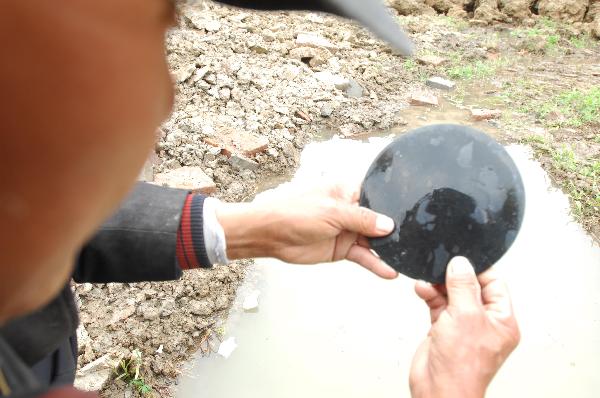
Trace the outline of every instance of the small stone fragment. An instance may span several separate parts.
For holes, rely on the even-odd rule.
[[[332,57],[332,53],[329,50],[322,48],[304,47],[301,47],[290,50],[289,55],[290,58],[298,60],[308,64],[309,66],[314,67],[324,64]]]
[[[157,174],[154,181],[158,185],[168,186],[174,188],[187,189],[196,193],[200,193],[208,195],[216,192],[216,186],[213,180],[205,174],[203,170],[199,167],[192,167],[186,166],[166,172]]]
[[[471,109],[471,115],[473,120],[479,121],[486,120],[495,119],[501,116],[502,112],[500,110],[496,109],[495,110],[485,109],[473,108],[475,109]]]
[[[218,21],[214,20],[210,20],[204,23],[204,29],[209,32],[215,32],[221,29],[221,23]]]
[[[298,33],[296,40],[296,44],[299,48],[304,46],[308,47],[325,48],[329,50],[334,50],[338,48],[335,45],[325,38],[317,34],[311,33]]]
[[[253,170],[251,171],[257,170],[259,166],[257,162],[251,159],[247,158],[242,155],[233,154],[230,158],[229,162],[235,169],[240,170]]]
[[[195,315],[203,316],[207,316],[212,314],[214,307],[213,303],[206,300],[202,301],[192,300],[188,305],[190,312]]]
[[[411,95],[410,101],[411,105],[424,106],[439,106],[439,101],[436,95],[425,92],[418,92]]]
[[[81,390],[88,391],[99,391],[109,380],[118,361],[116,361],[108,354],[107,354],[84,366],[77,371],[76,378],[74,384],[75,387]]]
[[[340,75],[334,74],[328,71],[315,72],[315,77],[320,81],[326,84],[331,85],[338,89],[343,90],[350,86],[350,80]]]
[[[231,156],[233,154],[241,154],[250,157],[258,153],[266,150],[268,146],[268,139],[265,137],[241,130],[237,131],[224,129],[217,132],[214,136],[205,138],[204,141],[208,144],[214,147],[222,148],[222,153],[227,156]]]
[[[456,87],[456,83],[452,81],[439,77],[436,76],[431,78],[426,81],[426,85],[433,88],[450,91],[454,89]]]
[[[429,65],[437,67],[449,61],[445,58],[438,56],[430,54],[426,55],[417,56],[415,60],[424,65]]]
[[[178,83],[182,83],[184,82],[191,77],[194,72],[195,72],[196,68],[195,64],[189,64],[191,65],[184,66],[175,71],[174,74],[175,81]]]
[[[302,110],[298,110],[294,113],[294,117],[295,116],[308,122],[312,122],[312,118],[304,111]]]
[[[327,104],[326,104],[322,106],[320,110],[320,113],[322,117],[327,118],[331,116],[333,112],[333,109],[331,105]]]

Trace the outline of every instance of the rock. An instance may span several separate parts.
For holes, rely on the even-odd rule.
[[[507,22],[507,17],[499,11],[498,6],[498,0],[479,0],[479,6],[475,10],[473,20],[469,22],[474,25],[474,21],[481,21],[486,24],[490,24],[496,21],[503,22]]]
[[[110,379],[114,369],[117,365],[118,361],[114,359],[108,354],[107,354],[82,367],[81,369],[77,371],[74,386],[78,389],[86,391],[99,391]]]
[[[188,305],[190,312],[195,315],[203,316],[207,316],[211,315],[214,309],[214,303],[209,300],[197,301],[199,300],[192,300]]]
[[[240,154],[251,157],[258,153],[263,152],[268,148],[268,139],[262,136],[257,135],[253,133],[241,130],[237,131],[226,129],[218,131],[213,137],[206,137],[203,141],[214,147],[222,148],[221,152],[227,156],[231,156],[233,154]]]
[[[430,7],[434,9],[437,13],[442,14],[447,14],[447,13],[454,5],[451,1],[447,0],[425,0],[425,4]]]
[[[334,74],[328,71],[315,72],[315,77],[320,81],[326,84],[334,87],[338,89],[343,90],[350,86],[350,80],[340,75]]]
[[[222,26],[220,22],[215,20],[209,20],[204,23],[204,29],[209,32],[215,32],[219,30],[220,30],[221,26]]]
[[[157,174],[155,177],[154,183],[159,185],[168,186],[173,188],[186,189],[196,193],[201,193],[207,195],[212,194],[216,192],[216,186],[213,180],[203,172],[202,168],[185,166],[180,168]]]
[[[289,55],[290,58],[298,60],[308,64],[309,66],[314,67],[324,64],[332,57],[332,53],[329,50],[322,48],[304,47],[301,47],[290,50]]]
[[[189,65],[183,66],[174,72],[174,78],[177,84],[178,83],[182,83],[184,82],[191,77],[194,72],[195,72],[196,68],[195,64],[191,64]]]
[[[325,38],[317,34],[311,33],[298,33],[296,40],[296,45],[299,47],[309,47],[324,48],[330,50],[336,50],[337,47]]]
[[[251,171],[257,170],[259,166],[257,162],[242,155],[233,154],[229,159],[229,163],[237,170],[253,170]]]
[[[220,147],[212,147],[208,149],[208,152],[214,156],[221,154],[222,150]]]
[[[418,92],[412,94],[410,100],[410,105],[425,106],[439,106],[439,101],[437,96],[433,94],[426,92]]]
[[[570,23],[582,21],[586,13],[589,0],[539,0],[538,7],[539,15],[544,16],[559,21]]]
[[[157,308],[152,304],[148,302],[143,302],[137,309],[137,313],[141,316],[146,320],[154,320],[159,318],[160,314],[160,310]]]
[[[389,5],[396,10],[399,14],[404,16],[411,15],[415,15],[428,14],[432,15],[436,13],[435,10],[419,0],[392,0]]]
[[[456,87],[456,83],[452,81],[439,77],[432,77],[426,81],[426,85],[433,88],[444,90],[448,90],[448,91],[452,90]]]
[[[84,323],[80,323],[76,330],[77,341],[79,346],[80,350],[85,348],[90,342],[91,340],[88,333],[83,324]]]
[[[599,19],[600,13],[600,0],[590,0],[587,13],[586,14],[584,20],[586,22],[592,22]]]
[[[120,322],[128,318],[135,313],[136,309],[134,305],[126,305],[128,306],[121,307],[117,307],[113,313],[108,323],[108,325],[112,325]]]
[[[344,90],[346,96],[350,98],[359,98],[363,96],[364,92],[363,88],[362,87],[359,83],[352,79],[348,79],[348,86]]]
[[[417,62],[418,62],[424,65],[429,65],[437,67],[449,61],[448,60],[448,59],[438,56],[430,54],[426,54],[428,55],[421,55],[416,57]]]
[[[498,118],[502,115],[501,111],[497,109],[493,110],[487,109],[473,108],[475,109],[471,109],[471,115],[472,119],[478,121],[494,119]]]
[[[312,118],[310,116],[306,111],[300,110],[296,110],[294,114],[294,116],[299,118],[303,120],[308,122],[312,122]]]
[[[328,104],[325,104],[321,107],[320,112],[321,116],[325,118],[327,118],[331,116],[333,112],[333,108],[332,106]]]
[[[530,7],[532,3],[532,0],[499,0],[499,6],[501,11],[508,16],[515,19],[515,20],[522,21],[530,17],[531,13]]]
[[[594,38],[599,39],[600,39],[600,17],[596,17],[596,18],[592,24],[591,34]]]

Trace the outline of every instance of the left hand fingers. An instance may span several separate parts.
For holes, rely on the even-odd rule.
[[[393,279],[397,277],[398,273],[376,256],[368,249],[359,245],[353,245],[348,252],[345,258],[362,266],[380,277],[387,279]]]

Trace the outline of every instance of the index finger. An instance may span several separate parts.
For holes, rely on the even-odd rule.
[[[478,280],[481,286],[481,294],[484,307],[488,310],[493,311],[505,316],[511,316],[513,312],[512,307],[512,301],[506,284],[499,276],[497,271],[493,267],[478,276]]]

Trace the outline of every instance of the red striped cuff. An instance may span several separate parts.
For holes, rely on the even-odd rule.
[[[203,229],[203,213],[204,197],[200,195],[189,194],[186,199],[182,211],[179,228],[177,234],[176,257],[181,270],[197,268],[209,268],[213,266],[208,259],[205,247]]]

